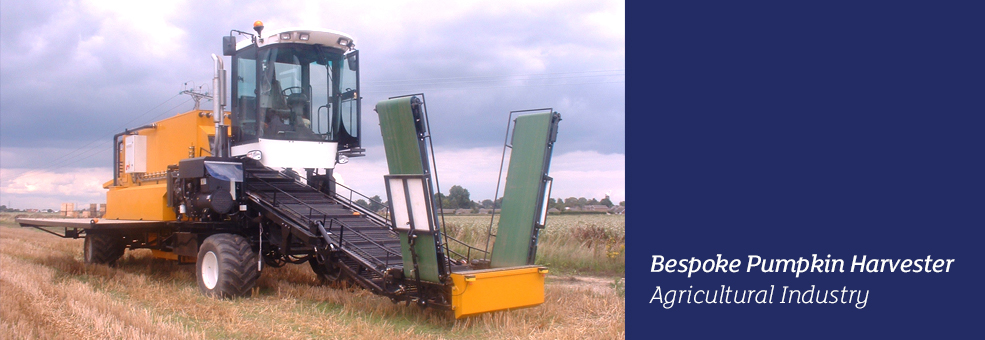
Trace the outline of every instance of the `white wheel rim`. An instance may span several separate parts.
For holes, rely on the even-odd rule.
[[[209,251],[204,255],[201,266],[202,278],[206,288],[210,289],[214,289],[217,283],[218,279],[218,268],[217,257],[213,251]]]

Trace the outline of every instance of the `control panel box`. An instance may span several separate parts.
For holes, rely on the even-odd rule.
[[[124,142],[124,173],[142,173],[146,172],[147,136],[137,135],[130,135],[125,137]]]

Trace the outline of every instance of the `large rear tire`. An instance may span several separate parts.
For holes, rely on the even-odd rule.
[[[104,264],[113,265],[125,253],[125,244],[122,236],[110,233],[87,233],[84,243],[84,262],[88,264]]]
[[[244,237],[232,234],[215,234],[205,239],[200,248],[196,264],[196,274],[198,285],[204,295],[219,298],[226,298],[248,296],[254,287],[259,276],[257,255]]]

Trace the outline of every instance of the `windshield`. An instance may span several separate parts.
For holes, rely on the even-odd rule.
[[[257,54],[249,53],[237,54],[234,69],[238,72],[234,104],[238,107],[234,126],[241,138],[238,142],[248,142],[257,138],[340,142],[339,149],[345,149],[358,146],[358,71],[354,62],[355,52],[344,55],[338,50],[316,45],[296,44],[282,44],[258,50]]]

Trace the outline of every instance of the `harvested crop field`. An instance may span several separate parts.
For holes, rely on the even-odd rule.
[[[625,272],[625,216],[597,214],[586,215],[582,214],[574,215],[550,215],[547,219],[547,226],[539,235],[537,264],[548,266],[554,273],[563,274],[623,277]],[[466,243],[483,248],[489,231],[491,218],[493,223],[492,233],[495,234],[499,216],[493,218],[489,215],[464,216],[460,215],[447,215],[444,219],[449,235]],[[458,247],[457,251],[464,251],[464,247]],[[454,251],[455,244],[451,243]]]
[[[0,230],[0,333],[5,338],[93,338],[104,339],[127,338],[205,339],[216,338],[338,338],[342,339],[391,337],[432,339],[539,338],[559,339],[624,338],[625,313],[621,270],[612,271],[613,263],[598,267],[598,272],[577,263],[569,270],[561,269],[548,276],[545,303],[539,307],[493,313],[456,321],[437,311],[391,303],[388,299],[357,289],[334,288],[320,285],[307,265],[296,265],[264,269],[253,297],[233,300],[214,300],[201,295],[195,283],[194,267],[152,258],[148,250],[128,251],[115,267],[82,264],[82,240],[62,239],[36,230],[16,227],[5,217]],[[601,242],[597,254],[611,262],[614,248]],[[579,229],[591,230],[591,221]],[[620,248],[616,257],[625,258]],[[603,233],[599,238],[612,239]]]

